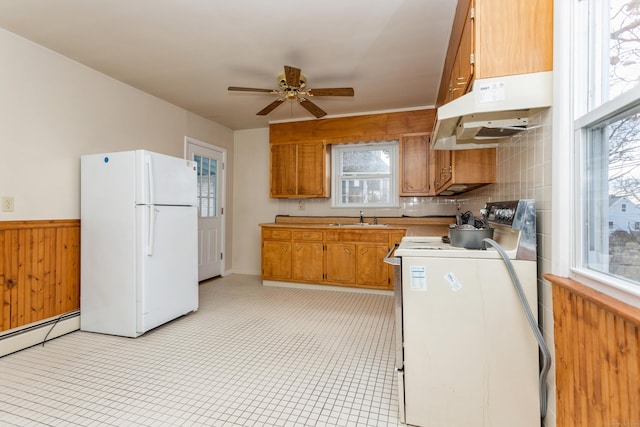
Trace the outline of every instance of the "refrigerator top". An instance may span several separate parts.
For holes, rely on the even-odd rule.
[[[99,191],[109,193],[108,187],[113,186],[115,191],[119,193],[119,197],[127,197],[135,205],[197,206],[198,178],[197,166],[195,162],[167,155],[144,150],[128,151],[87,155],[80,157],[83,167],[91,170],[91,174],[101,178],[104,184]]]

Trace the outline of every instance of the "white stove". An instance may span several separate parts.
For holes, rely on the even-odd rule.
[[[535,204],[532,200],[521,200],[515,201],[487,203],[483,211],[488,225],[494,229],[493,240],[500,245],[510,259],[536,260],[536,237]],[[501,258],[494,247],[486,244],[486,249],[468,249],[454,246],[449,243],[445,243],[442,236],[408,236],[403,238],[398,248],[395,252],[395,257],[420,256],[430,256],[460,258]]]
[[[385,261],[395,265],[396,325],[396,370],[398,374],[400,420],[408,425],[425,426],[457,426],[490,425],[494,427],[538,427],[540,422],[540,404],[538,384],[538,358],[537,343],[523,314],[523,308],[501,255],[491,244],[485,249],[466,249],[443,242],[442,236],[412,236],[403,238],[393,257]],[[537,314],[537,276],[535,236],[535,204],[531,199],[487,204],[483,212],[488,224],[494,228],[493,239],[502,249],[520,279],[530,309]]]

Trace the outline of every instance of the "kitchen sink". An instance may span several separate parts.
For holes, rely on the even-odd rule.
[[[379,224],[359,223],[331,223],[333,224],[329,224],[329,226],[344,227],[385,227],[389,225],[387,224]]]

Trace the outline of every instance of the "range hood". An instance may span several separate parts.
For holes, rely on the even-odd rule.
[[[499,77],[495,78],[479,79],[474,82],[473,90],[457,99],[438,108],[436,125],[432,141],[432,149],[437,150],[455,150],[497,147],[501,142],[505,142],[515,135],[539,125],[531,121],[532,117],[540,111],[551,106],[552,100],[552,71],[542,72]]]

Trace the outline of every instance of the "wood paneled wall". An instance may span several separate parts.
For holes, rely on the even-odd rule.
[[[270,124],[270,143],[286,143],[304,141],[324,141],[328,144],[335,144],[339,143],[379,141],[391,139],[398,139],[402,134],[424,132],[431,132],[435,123],[436,109],[425,109],[402,112],[385,113],[345,117]]]
[[[0,315],[0,331],[11,329],[79,309],[80,295],[80,220],[45,220],[43,221],[12,221],[0,222],[0,290],[2,297],[2,309]]]
[[[567,278],[544,275],[553,285],[553,300],[556,366],[556,397],[557,427],[592,426],[640,426],[640,309],[632,307]]]

